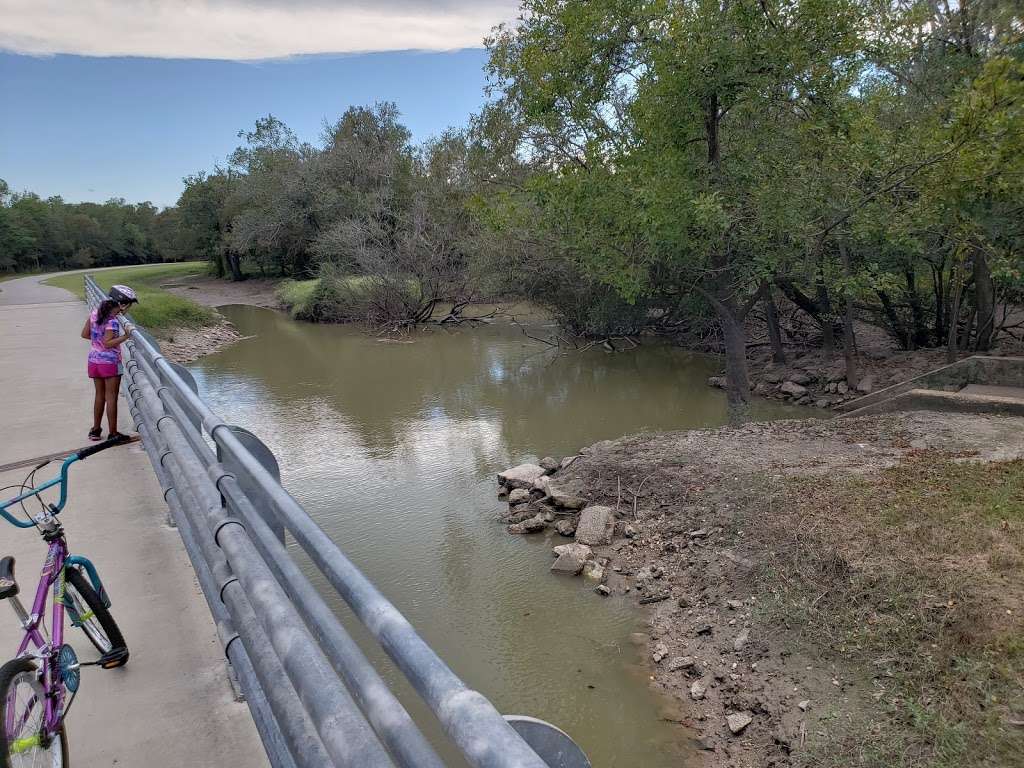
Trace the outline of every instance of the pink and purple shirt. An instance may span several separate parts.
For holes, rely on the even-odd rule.
[[[90,315],[90,330],[91,346],[88,358],[88,363],[109,364],[119,364],[121,360],[121,351],[120,346],[107,349],[103,343],[106,330],[111,330],[114,337],[120,336],[122,332],[119,317],[115,315],[109,316],[102,328],[97,322],[97,310],[93,310]]]

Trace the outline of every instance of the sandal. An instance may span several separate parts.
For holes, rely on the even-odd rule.
[[[110,432],[107,437],[107,441],[120,442],[118,443],[131,441],[131,437],[122,433],[118,432]]]
[[[95,442],[101,440],[101,429],[99,428],[89,429],[88,435],[88,439]]]

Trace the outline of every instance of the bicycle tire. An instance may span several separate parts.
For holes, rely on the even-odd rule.
[[[19,759],[20,754],[30,754],[24,751],[18,755],[12,754],[12,741],[3,724],[8,722],[8,707],[12,701],[17,702],[17,695],[14,689],[17,684],[26,682],[35,693],[36,701],[40,706],[45,700],[42,686],[38,681],[36,664],[30,658],[19,658],[8,662],[0,668],[0,768],[22,768],[23,766],[36,764],[35,757],[29,762]],[[50,746],[49,765],[53,768],[67,768],[69,764],[68,747],[64,723],[62,723]],[[58,752],[53,751],[53,741],[58,741]],[[33,750],[37,757],[39,750]],[[59,763],[55,760],[59,755]]]
[[[122,666],[128,662],[127,646],[119,627],[85,576],[74,566],[65,569],[65,594],[67,598],[80,604],[84,603],[88,610],[85,620],[77,625],[101,655],[106,656],[114,651],[124,649],[124,656],[103,667],[110,668]]]

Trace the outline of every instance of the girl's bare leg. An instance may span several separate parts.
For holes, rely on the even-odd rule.
[[[118,398],[121,376],[115,376],[104,379],[105,389],[106,413],[107,417],[108,429],[111,434],[118,432],[117,421]]]
[[[93,430],[100,430],[105,406],[105,379],[96,378],[94,380],[95,392],[93,414]]]

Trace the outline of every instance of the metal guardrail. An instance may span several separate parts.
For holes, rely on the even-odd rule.
[[[535,718],[502,715],[482,694],[467,687],[282,487],[274,455],[251,433],[222,421],[199,395],[194,381],[186,368],[164,358],[155,339],[126,317],[131,340],[125,343],[124,390],[136,425],[217,626],[228,659],[237,677],[273,768],[442,768],[445,764],[314,587],[297,566],[284,547],[286,529],[431,708],[446,733],[473,768],[591,768],[584,754],[563,731]],[[105,296],[91,277],[85,276],[88,305],[96,307]]]

